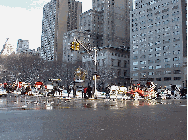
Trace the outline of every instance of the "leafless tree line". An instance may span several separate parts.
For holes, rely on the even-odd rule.
[[[17,80],[20,81],[34,84],[37,81],[47,82],[49,78],[50,79],[61,79],[61,84],[63,85],[71,82],[74,76],[73,77],[73,72],[76,67],[76,66],[70,64],[64,63],[59,63],[55,61],[46,61],[42,59],[38,56],[37,55],[23,54],[12,54],[8,56],[0,55],[0,81],[1,83],[6,82],[13,82]]]

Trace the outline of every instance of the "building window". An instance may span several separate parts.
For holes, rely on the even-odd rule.
[[[150,72],[147,74],[151,75],[154,75],[154,72]]]
[[[174,70],[174,74],[181,74],[181,70]]]
[[[181,80],[181,77],[174,77],[174,80]]]
[[[170,52],[165,52],[164,51],[163,56],[168,56],[172,53]]]
[[[111,62],[111,66],[114,66],[114,63],[113,65],[114,61],[112,58]]]
[[[146,61],[140,61],[140,64],[146,64]]]
[[[157,65],[156,68],[156,69],[160,69],[161,67],[161,65]]]
[[[141,70],[146,70],[146,66],[142,66],[144,67],[141,67]]]
[[[133,73],[133,76],[138,76],[138,73]]]
[[[164,81],[170,81],[171,79],[171,77],[164,77]]]
[[[124,66],[126,69],[127,65],[127,61],[124,61]]]
[[[166,58],[165,57],[164,62],[170,62],[170,58]]]
[[[127,71],[124,71],[124,76],[127,76]]]
[[[161,81],[161,78],[156,78],[156,81]]]
[[[152,58],[153,56],[154,55],[150,54],[149,53],[148,58]]]
[[[157,51],[161,51],[161,47],[158,47],[154,50]]]
[[[161,53],[159,53],[155,54],[156,57],[160,57],[161,55]]]
[[[174,56],[175,55],[180,54],[180,50],[176,51],[173,51]]]
[[[165,68],[170,68],[170,64],[165,64]]]
[[[138,67],[134,67],[133,70],[134,71],[138,70]]]
[[[148,60],[148,64],[154,63],[154,61],[152,60]]]
[[[133,65],[138,65],[138,61],[134,62],[133,61]]]
[[[153,48],[151,48],[150,47],[149,52],[152,52],[153,50]]]
[[[118,76],[121,76],[121,71],[122,70],[118,69]]]
[[[173,64],[173,67],[180,67],[180,64]]]
[[[175,57],[174,56],[173,61],[178,61],[179,59],[179,57]]]
[[[153,66],[149,66],[149,68],[151,71],[154,67]]]
[[[105,66],[105,61],[106,60],[102,59],[102,66]]]
[[[118,60],[118,67],[121,67],[121,60]]]
[[[171,74],[171,71],[164,71],[164,74]]]
[[[165,50],[169,49],[169,46],[163,46],[163,50]]]
[[[146,58],[146,55],[142,55],[140,58],[142,59]]]
[[[160,63],[161,61],[162,60],[159,59],[155,60],[155,63]]]
[[[138,51],[133,51],[133,54],[138,54]]]

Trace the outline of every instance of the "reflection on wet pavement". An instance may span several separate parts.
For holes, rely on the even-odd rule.
[[[37,110],[41,110],[45,109],[49,110],[56,109],[65,109],[76,108],[80,108],[84,109],[85,108],[97,110],[98,109],[119,109],[132,108],[136,108],[144,106],[153,106],[163,104],[167,104],[165,105],[172,104],[178,104],[181,106],[186,106],[186,104],[182,104],[184,100],[120,100],[100,99],[95,100],[91,99],[74,99],[68,100],[64,99],[52,98],[41,98],[27,97],[25,100],[24,97],[9,97],[7,98],[1,98],[0,101],[0,110],[20,110],[24,109],[28,110],[32,109]],[[27,104],[27,107],[23,107],[24,104]]]
[[[51,139],[79,139],[83,140],[106,139],[128,139],[132,140],[155,139],[179,139],[183,140],[186,139],[187,133],[187,114],[186,110],[187,104],[187,100],[182,99],[178,100],[108,100],[73,99],[69,100],[54,98],[31,98],[33,97],[26,98],[27,108],[21,108],[25,103],[25,97],[12,98],[0,98],[0,139],[40,139],[44,140]]]

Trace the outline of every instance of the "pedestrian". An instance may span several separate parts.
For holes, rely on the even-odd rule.
[[[110,86],[108,85],[105,89],[106,94],[106,98],[110,98]]]
[[[69,96],[69,95],[71,91],[70,85],[69,87],[67,84],[67,88],[68,98]]]
[[[91,93],[92,89],[89,85],[87,89],[88,97],[89,98],[91,98]]]
[[[85,87],[84,90],[84,98],[86,98],[87,91],[87,87]]]
[[[76,95],[76,86],[74,82],[73,91],[73,96],[75,99]]]

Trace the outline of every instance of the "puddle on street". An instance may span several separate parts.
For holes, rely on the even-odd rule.
[[[95,100],[85,99],[75,99],[69,100],[54,98],[47,98],[49,99],[42,98],[38,99],[40,98],[33,99],[35,98],[28,98],[24,103],[24,99],[20,98],[9,99],[5,98],[1,98],[0,101],[0,110],[40,110],[47,109],[45,110],[62,109],[78,108],[87,109],[95,109],[93,110],[102,109],[120,109],[118,110],[129,108],[136,108],[144,106],[150,106],[163,105],[176,104],[183,107],[184,106],[188,106],[185,104],[187,104],[186,100],[183,99],[179,100],[113,100],[99,99]],[[26,103],[28,105],[25,107],[22,106]]]

